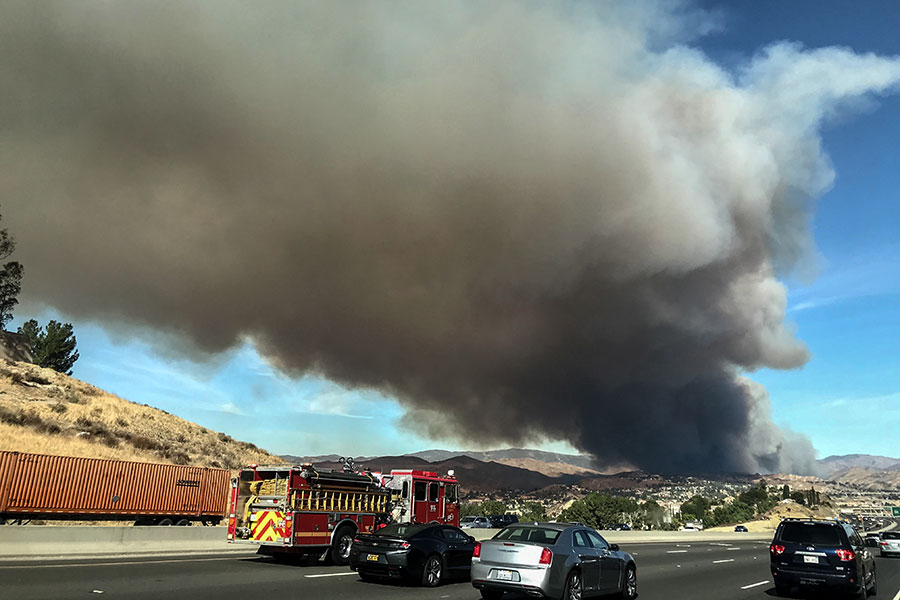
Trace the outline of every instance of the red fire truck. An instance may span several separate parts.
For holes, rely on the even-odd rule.
[[[257,544],[260,552],[280,558],[290,556],[319,556],[324,553],[334,564],[346,564],[352,540],[358,532],[369,533],[389,522],[437,522],[459,525],[458,483],[452,473],[442,477],[433,471],[399,470],[386,474],[358,471],[348,462],[343,470],[316,468],[311,463],[298,466],[248,466],[232,482],[227,541]]]

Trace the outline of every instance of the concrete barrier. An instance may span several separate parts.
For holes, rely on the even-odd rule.
[[[255,552],[257,548],[244,545],[227,544],[227,531],[226,527],[176,527],[34,526],[0,526],[0,558],[8,560],[18,558],[88,556],[108,554],[140,554],[233,551]]]
[[[111,555],[122,555],[232,552],[252,554],[256,552],[256,545],[226,543],[226,527],[147,527],[61,526],[0,526],[0,559],[5,560],[45,557],[65,557]],[[771,541],[772,533],[753,533],[685,531],[674,532],[658,531],[603,531],[602,534],[607,541],[625,546],[629,544],[657,542],[665,543]],[[465,529],[467,533],[479,541],[492,538],[500,529]]]
[[[601,535],[609,542],[622,545],[637,543],[655,543],[726,542],[755,541],[769,541],[773,538],[774,532],[757,533],[724,531],[600,531]],[[465,529],[464,531],[479,541],[489,539],[499,531],[499,529]]]

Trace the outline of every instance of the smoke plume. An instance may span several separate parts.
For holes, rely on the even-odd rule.
[[[809,50],[784,42],[762,50],[737,70],[725,70],[689,45],[691,34],[716,27],[704,13],[673,13],[651,3],[393,2],[221,2],[5,2],[0,9],[0,201],[26,271],[23,295],[75,318],[96,320],[110,327],[146,326],[181,337],[200,353],[218,353],[249,338],[269,361],[289,374],[315,373],[349,386],[378,389],[400,399],[412,424],[435,435],[520,445],[536,439],[563,439],[607,462],[628,462],[651,470],[804,470],[814,458],[810,442],[774,426],[765,392],[741,374],[762,367],[789,369],[803,366],[809,353],[785,322],[785,289],[778,279],[815,254],[808,225],[815,202],[834,178],[817,133],[823,122],[868,96],[897,90],[900,61],[836,48]]]

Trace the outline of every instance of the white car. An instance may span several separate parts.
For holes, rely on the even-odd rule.
[[[460,528],[466,529],[467,528],[490,528],[491,526],[490,520],[486,517],[482,516],[468,516],[462,518],[460,522]]]
[[[887,556],[893,554],[900,554],[900,532],[892,531],[881,532],[880,552],[881,556]]]

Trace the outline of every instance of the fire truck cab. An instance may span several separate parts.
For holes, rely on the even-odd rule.
[[[458,482],[451,471],[445,476],[441,476],[434,472],[418,470],[392,470],[390,474],[382,477],[384,487],[391,491],[391,520],[395,522],[441,523],[459,526],[459,497]]]

